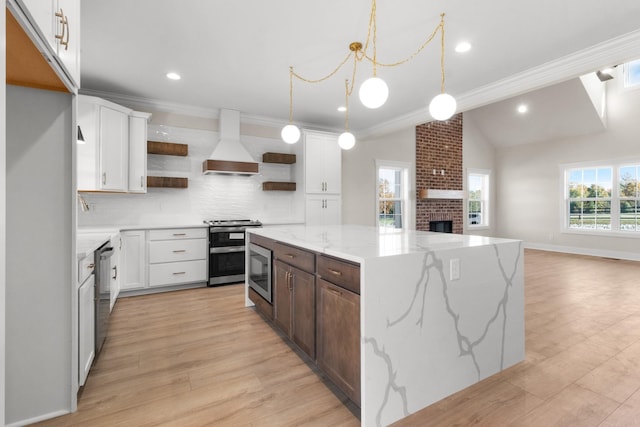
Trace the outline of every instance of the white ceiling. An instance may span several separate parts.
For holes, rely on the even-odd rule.
[[[266,118],[285,123],[289,113],[289,66],[308,78],[318,78],[330,72],[347,54],[350,41],[365,41],[371,0],[276,1],[170,0],[82,0],[81,56],[83,90],[199,109],[204,112],[225,108],[240,110],[244,117]],[[465,1],[377,0],[377,55],[380,62],[392,62],[409,56],[435,28],[443,11],[446,15],[445,63],[446,71],[446,91],[456,97],[462,110],[478,107],[592,71],[601,66],[640,57],[640,0],[552,0],[518,1],[509,0]],[[395,68],[378,68],[378,75],[387,81],[390,91],[389,101],[377,111],[363,108],[355,93],[350,100],[349,126],[357,136],[396,123],[415,124],[429,121],[425,106],[440,90],[439,43],[436,39],[412,62]],[[335,110],[344,103],[344,80],[351,77],[351,66],[346,66],[329,81],[313,85],[294,81],[294,122],[321,128],[342,129],[345,115]],[[362,61],[355,79],[358,85],[372,74],[370,64]],[[474,48],[466,54],[455,53],[453,47],[461,40],[468,40]],[[164,75],[170,70],[182,74],[182,81],[169,81]]]

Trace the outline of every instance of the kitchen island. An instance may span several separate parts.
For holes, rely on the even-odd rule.
[[[388,425],[523,360],[524,356],[524,274],[522,241],[477,236],[413,231],[399,232],[384,232],[374,227],[354,226],[309,227],[303,226],[278,226],[251,230],[247,233],[316,253],[317,260],[323,257],[359,265],[360,391],[361,422],[363,426]],[[246,305],[254,305],[249,298],[247,289]],[[317,271],[318,283],[325,281]]]

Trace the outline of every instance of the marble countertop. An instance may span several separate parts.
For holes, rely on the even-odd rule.
[[[147,225],[143,226],[139,225],[119,225],[100,227],[82,227],[77,229],[76,240],[76,250],[77,258],[81,259],[90,254],[112,238],[122,231],[133,230],[167,229],[180,228],[208,228],[207,224],[198,223],[177,224]]]
[[[105,243],[109,241],[113,237],[119,233],[119,229],[99,229],[101,230],[83,231],[78,230],[76,237],[76,254],[78,259],[81,259],[91,254]]]
[[[511,242],[516,240],[479,236],[429,232],[410,230],[401,232],[391,231],[387,232],[381,231],[376,227],[351,225],[322,226],[288,225],[286,226],[268,226],[248,230],[248,232],[315,251],[360,263],[367,259],[392,256],[436,250],[443,250],[492,245]]]

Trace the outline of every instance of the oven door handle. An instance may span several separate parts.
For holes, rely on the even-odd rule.
[[[225,253],[244,252],[245,250],[245,246],[235,246],[233,247],[218,247],[210,248],[210,254],[219,253]]]

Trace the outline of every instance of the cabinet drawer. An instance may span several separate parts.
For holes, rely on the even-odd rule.
[[[182,229],[167,229],[149,230],[149,240],[162,240],[185,239],[189,239],[208,238],[208,228],[184,228]]]
[[[250,233],[248,233],[249,239],[250,242],[265,248],[268,249],[273,250],[273,247],[275,242],[271,239],[261,236]]]
[[[318,275],[324,279],[347,289],[358,294],[360,293],[360,269],[359,265],[353,264],[340,260],[323,255],[319,255],[318,258]]]
[[[78,261],[78,284],[81,284],[93,273],[95,265],[94,260],[94,254],[92,253]]]
[[[149,286],[155,286],[170,285],[202,281],[203,283],[207,278],[207,265],[206,260],[199,260],[195,261],[189,261],[169,263],[159,264],[154,264],[149,266]]]
[[[276,242],[273,249],[275,258],[279,259],[288,264],[299,268],[302,270],[313,273],[315,272],[315,254],[306,250],[285,244],[278,242]]]
[[[194,260],[206,259],[207,255],[207,239],[181,239],[177,240],[153,241],[149,242],[149,264],[168,262],[174,262]]]

